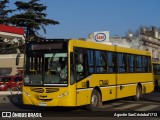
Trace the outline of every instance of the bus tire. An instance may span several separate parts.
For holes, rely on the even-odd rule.
[[[94,111],[98,111],[99,107],[100,109],[102,104],[101,100],[101,96],[99,92],[95,89],[93,89],[90,100],[90,104],[86,106],[88,110]]]
[[[139,101],[142,97],[142,89],[139,84],[136,89],[136,95],[131,97],[132,100],[135,101]]]

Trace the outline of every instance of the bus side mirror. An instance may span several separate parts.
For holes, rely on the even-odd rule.
[[[16,57],[16,65],[19,65],[19,60],[21,56],[20,54],[22,53],[18,53]]]

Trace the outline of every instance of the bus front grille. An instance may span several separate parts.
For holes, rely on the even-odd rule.
[[[44,91],[44,89],[42,88],[30,88],[31,91],[39,93],[43,93]]]
[[[59,88],[46,88],[46,93],[50,93],[59,91]]]
[[[30,88],[31,91],[38,93],[45,93],[43,92],[47,93],[51,93],[59,91],[59,88],[44,88],[46,89],[40,88]]]

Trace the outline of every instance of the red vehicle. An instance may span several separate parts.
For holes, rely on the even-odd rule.
[[[8,91],[12,88],[11,87],[19,85],[20,87],[22,84],[22,76],[0,76],[0,91]]]

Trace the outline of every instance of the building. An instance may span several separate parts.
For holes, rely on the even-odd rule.
[[[0,37],[2,41],[3,39],[3,42],[0,42],[0,48],[1,46],[0,53],[1,53],[0,56],[0,75],[14,75],[16,74],[18,69],[20,68],[21,69],[23,65],[23,55],[21,56],[20,63],[17,67],[16,64],[16,52],[15,50],[15,54],[10,54],[13,52],[9,50],[11,49],[4,49],[3,51],[3,46],[4,48],[6,44],[7,45],[14,43],[12,42],[16,42],[18,44],[20,40],[24,41],[24,30],[23,28],[19,28],[11,26],[4,25],[0,25]],[[17,51],[18,53],[18,50]]]
[[[151,27],[153,28],[141,28],[140,31],[139,35],[134,36],[133,34],[129,34],[128,36],[124,37],[114,36],[109,38],[109,42],[105,44],[111,43],[109,44],[114,45],[115,45],[123,47],[138,49],[151,51],[150,52],[152,56],[154,62],[155,61],[160,61],[160,31],[155,27]],[[95,41],[92,39],[96,39],[94,37],[94,34],[90,34],[87,40],[90,41]]]
[[[151,52],[153,60],[158,61],[160,61],[160,31],[155,27],[153,27],[149,29],[145,28],[142,28],[140,31],[141,42],[142,46],[143,44],[144,50],[149,50]]]

